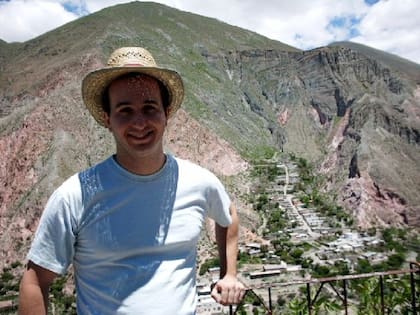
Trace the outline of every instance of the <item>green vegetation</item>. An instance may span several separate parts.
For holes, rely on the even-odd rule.
[[[289,297],[289,301],[286,305],[285,300],[278,304],[278,308],[282,310],[281,314],[292,315],[304,315],[309,314],[307,307],[306,292],[306,288],[301,287],[298,293],[294,295]],[[339,312],[343,310],[343,307],[338,300],[334,299],[331,294],[324,290],[320,292],[320,293],[315,302],[312,306],[312,314],[339,314]],[[311,293],[312,297],[314,294],[312,291]]]
[[[75,293],[69,294],[65,292],[64,288],[70,276],[58,277],[51,286],[50,291],[50,310],[54,309],[56,314],[76,314]],[[13,301],[15,306],[17,304],[17,300],[19,292],[20,277],[16,276],[18,274],[20,275],[22,271],[22,264],[18,261],[16,261],[5,267],[0,275],[0,301]],[[6,312],[0,314],[10,314]]]
[[[385,314],[412,314],[411,299],[410,280],[408,275],[396,276],[398,275],[388,275],[390,276],[374,277],[359,279],[347,280],[348,298],[348,304],[349,314],[368,315],[376,315],[381,313],[382,305],[381,296],[383,296],[383,305]],[[307,287],[302,286],[294,293],[278,297],[274,314],[300,315],[309,314],[306,296],[307,296]],[[324,284],[324,289],[320,290],[317,294],[316,300],[312,300],[312,314],[341,314],[344,309],[343,301],[331,291],[326,289]],[[317,290],[320,288],[317,284],[310,287],[310,294],[313,299]],[[340,281],[333,284],[335,288],[341,287]],[[323,267],[322,273],[327,274],[327,271]]]
[[[238,308],[235,313],[241,315],[246,315],[250,313],[246,311],[245,306],[251,306],[252,312],[253,315],[262,314],[267,314],[268,308],[264,303],[263,299],[256,294],[255,292],[251,291],[247,291],[242,302],[238,307]]]
[[[390,251],[394,251],[398,253],[403,254],[407,252],[407,247],[403,244],[407,243],[408,239],[408,231],[405,229],[399,229],[395,227],[389,227],[391,228],[387,228],[382,231],[382,239],[383,239],[386,250]]]
[[[288,264],[293,265],[302,265],[303,268],[309,268],[312,264],[312,258],[304,257],[304,253],[305,253],[313,246],[305,242],[297,244],[290,242],[287,237],[282,237],[284,238],[279,238],[272,240],[272,244],[274,248],[274,252],[277,257]]]
[[[67,314],[72,315],[72,314],[76,315],[76,304],[75,291],[71,294],[66,293],[64,289],[67,282],[70,276],[69,275],[63,276],[57,278],[53,283],[50,288],[50,294],[53,297],[50,299],[50,303],[54,309],[58,314]]]
[[[307,207],[313,207],[316,211],[330,219],[328,221],[330,226],[337,228],[343,226],[351,227],[354,223],[353,219],[341,206],[337,205],[329,193],[324,193],[318,190],[323,186],[323,178],[319,175],[316,176],[312,165],[307,160],[291,155],[291,160],[296,162],[298,168],[301,181],[296,186],[296,188],[299,192],[300,201]]]
[[[271,146],[263,145],[259,144],[261,145],[257,145],[253,147],[255,148],[249,148],[248,152],[245,153],[245,157],[250,160],[253,165],[256,166],[253,168],[258,168],[258,165],[262,163],[267,163],[267,160],[269,160],[273,158],[277,152],[277,149]]]
[[[239,267],[241,267],[245,264],[261,264],[262,262],[262,260],[260,256],[255,255],[251,255],[245,252],[240,252],[238,256],[238,263]]]
[[[351,288],[356,296],[358,296],[360,303],[357,309],[359,315],[374,315],[378,314],[378,310],[381,309],[381,286],[380,284],[382,278],[383,283],[383,294],[384,298],[385,314],[411,314],[411,307],[410,300],[411,296],[409,276],[404,276],[400,277],[396,276],[387,276],[383,278],[378,277],[374,278],[361,279],[351,282]]]
[[[273,182],[276,178],[278,176],[286,174],[284,168],[279,167],[278,164],[279,163],[267,162],[263,160],[261,161],[258,160],[253,162],[253,166],[251,170],[251,177],[258,179],[261,182],[269,183]],[[271,158],[275,154],[273,152],[269,151],[266,153],[267,157]]]
[[[206,273],[210,268],[219,267],[220,267],[220,261],[218,257],[214,257],[216,258],[212,258],[208,259],[200,266],[199,275],[202,275]]]
[[[312,271],[312,273],[313,277],[318,278],[332,277],[340,275],[346,275],[350,274],[349,266],[347,262],[345,261],[335,261],[333,265],[329,265],[329,266],[317,264],[313,266]]]
[[[4,267],[0,276],[0,300],[9,300],[13,299],[18,295],[19,289],[19,285],[20,279],[14,275],[16,275],[18,271],[16,270],[21,266],[20,262],[16,261],[9,266]]]

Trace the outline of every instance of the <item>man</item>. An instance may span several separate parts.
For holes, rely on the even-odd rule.
[[[243,296],[245,287],[236,278],[236,266],[238,231],[238,215],[222,184],[212,173],[194,164],[164,153],[162,140],[168,119],[172,117],[181,104],[184,93],[182,80],[176,71],[159,68],[148,51],[137,46],[117,49],[111,56],[107,67],[90,73],[83,79],[82,92],[84,103],[98,123],[110,130],[116,142],[116,154],[102,162],[69,178],[51,196],[44,211],[28,257],[29,261],[20,285],[19,314],[43,314],[47,312],[49,286],[57,275],[65,273],[71,263],[74,267],[78,314],[195,314],[196,302],[195,280],[196,247],[202,225],[207,215],[216,221],[216,237],[221,263],[221,277],[212,290],[213,299],[224,305],[239,303]]]

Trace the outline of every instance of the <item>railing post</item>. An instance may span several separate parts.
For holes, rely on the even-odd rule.
[[[383,315],[385,315],[385,310],[384,293],[384,283],[382,274],[379,278],[380,284],[380,290],[381,306],[381,311]]]
[[[343,287],[344,303],[345,311],[345,315],[348,315],[348,310],[347,293],[347,283],[346,279],[343,279]]]
[[[410,277],[411,295],[411,299],[413,315],[417,315],[416,298],[415,285],[415,281],[413,269],[415,264],[410,264]]]
[[[310,292],[310,283],[307,283],[307,297],[308,313],[310,315],[312,315],[311,295]]]
[[[268,293],[269,301],[269,305],[270,315],[272,311],[272,300],[271,291],[271,287],[268,287]]]

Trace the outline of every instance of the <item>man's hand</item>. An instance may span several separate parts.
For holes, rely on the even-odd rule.
[[[239,304],[244,296],[246,290],[244,285],[237,279],[237,263],[238,241],[239,220],[235,206],[232,203],[230,207],[230,213],[232,218],[232,222],[228,227],[223,227],[216,223],[215,232],[220,261],[220,275],[221,279],[216,283],[212,289],[211,295],[215,301],[223,305]]]
[[[245,286],[234,276],[227,275],[219,280],[214,286],[212,290],[211,295],[215,301],[223,305],[239,304],[243,298],[246,290]]]

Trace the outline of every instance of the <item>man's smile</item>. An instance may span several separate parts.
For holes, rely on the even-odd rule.
[[[142,142],[146,142],[150,140],[154,133],[152,130],[148,130],[150,131],[136,132],[129,132],[127,135],[129,138],[133,140]]]

